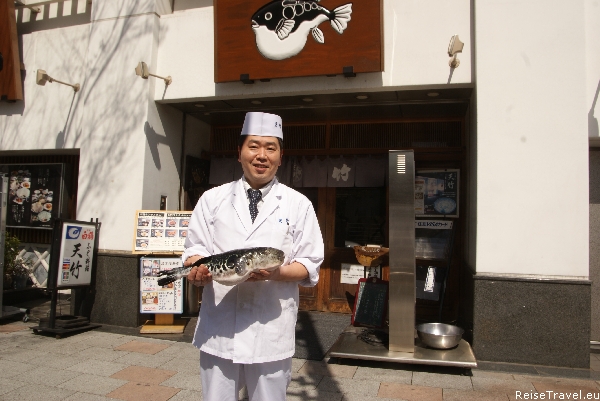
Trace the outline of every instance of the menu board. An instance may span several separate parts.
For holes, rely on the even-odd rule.
[[[141,210],[136,212],[134,228],[134,243],[133,245],[134,253],[167,252],[183,252],[189,223],[192,213],[191,211],[159,211]]]
[[[140,267],[141,271],[140,276],[140,313],[152,313],[179,314],[183,313],[183,278],[163,286],[158,286],[158,272],[168,270],[182,266],[182,262],[180,258],[150,258],[142,257],[140,260]]]
[[[64,164],[34,164],[22,165],[10,164],[1,166],[0,170],[6,173],[9,178],[9,187],[7,205],[6,225],[10,227],[26,227],[51,229],[55,218],[60,217],[60,206],[63,176]]]
[[[388,298],[389,282],[375,278],[364,278],[359,280],[351,322],[355,326],[362,326],[380,328],[385,325],[385,313],[387,308]]]
[[[415,215],[428,216],[435,216],[458,217],[459,213],[459,169],[445,169],[443,170],[428,170],[416,171],[415,178]]]

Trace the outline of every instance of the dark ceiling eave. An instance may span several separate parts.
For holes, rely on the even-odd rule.
[[[181,111],[212,125],[234,124],[241,123],[247,111],[260,111],[271,112],[281,115],[285,122],[301,122],[341,120],[377,120],[394,119],[463,118],[468,108],[473,88],[469,87],[454,87],[447,89],[431,89],[400,91],[340,93],[270,97],[234,98],[228,99],[183,101],[179,102],[161,101]],[[428,96],[431,92],[439,93],[436,97]],[[367,96],[367,99],[357,99],[357,96]],[[309,102],[304,101],[308,98],[313,100]]]

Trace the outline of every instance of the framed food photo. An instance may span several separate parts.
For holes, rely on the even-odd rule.
[[[460,169],[444,169],[442,170],[417,170],[415,174],[415,213],[416,217],[423,217],[440,216],[455,218],[459,217],[459,187]]]
[[[62,197],[64,185],[64,164],[9,164],[0,166],[0,172],[5,173],[9,178],[9,188],[7,202],[6,226],[11,227],[22,227],[52,229],[54,219],[62,217],[63,203]]]

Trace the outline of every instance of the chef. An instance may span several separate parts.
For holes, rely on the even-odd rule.
[[[247,281],[232,287],[214,282],[206,266],[194,267],[186,278],[195,285],[204,287],[201,309],[193,341],[194,345],[200,349],[200,362],[203,397],[204,401],[237,401],[239,389],[246,385],[250,401],[285,400],[286,390],[291,380],[291,359],[295,350],[295,328],[299,299],[298,285],[315,287],[319,278],[319,269],[324,257],[324,244],[313,206],[305,196],[278,182],[275,175],[282,159],[283,134],[281,117],[270,113],[252,112],[246,114],[238,148],[238,161],[242,164],[243,175],[239,180],[206,191],[198,202],[191,218],[183,256],[184,264],[188,266],[199,258],[236,249],[256,247],[274,247],[285,252],[285,262],[276,270],[253,273]]]

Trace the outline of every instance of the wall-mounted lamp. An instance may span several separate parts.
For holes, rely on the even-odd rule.
[[[147,64],[144,62],[139,62],[135,69],[136,74],[144,79],[148,79],[149,75],[158,78],[163,79],[165,83],[167,86],[171,84],[172,80],[171,76],[163,77],[150,73]]]
[[[453,58],[449,61],[449,65],[453,68],[457,68],[460,64],[460,60],[457,57],[457,53],[461,53],[464,46],[464,43],[459,40],[458,34],[451,37],[448,49],[448,55]]]
[[[15,5],[19,6],[20,7],[28,8],[31,12],[36,13],[36,14],[41,12],[41,11],[40,7],[32,6],[25,4],[20,0],[15,0]]]
[[[73,84],[66,83],[55,79],[51,77],[47,74],[45,70],[37,70],[37,72],[36,83],[41,86],[45,86],[46,82],[57,82],[61,84],[69,86],[73,88],[76,93],[80,90],[80,85],[79,83]]]

